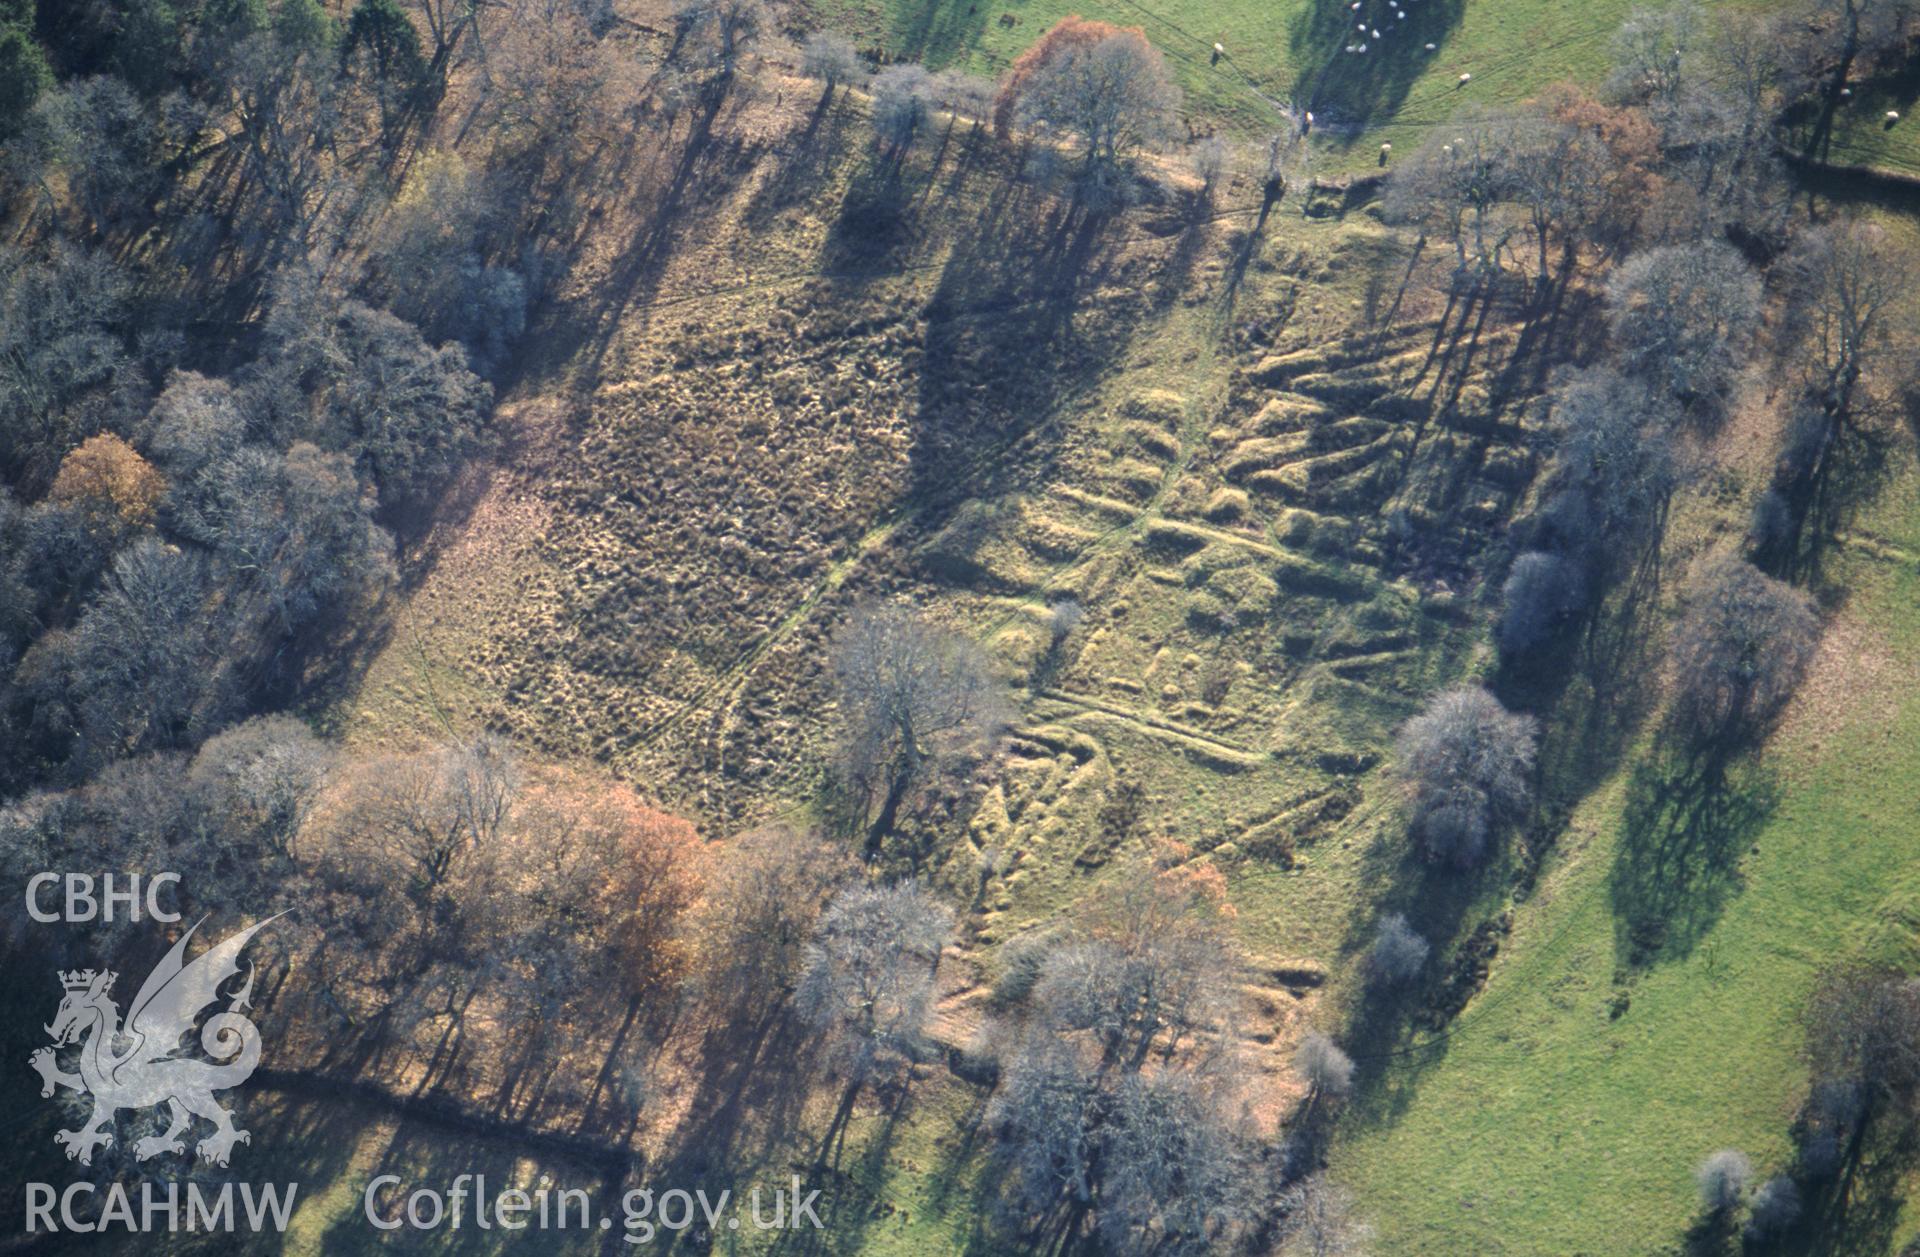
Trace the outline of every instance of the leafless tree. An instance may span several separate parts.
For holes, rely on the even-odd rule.
[[[1703,1209],[1711,1215],[1723,1215],[1737,1207],[1741,1201],[1752,1172],[1751,1163],[1745,1154],[1733,1149],[1723,1149],[1712,1154],[1701,1163],[1695,1174]]]
[[[106,255],[56,246],[44,260],[16,248],[0,248],[0,466],[15,480],[31,467],[43,485],[59,459],[95,426],[75,412],[102,399],[118,381],[129,355],[116,329],[126,317],[129,286],[126,275]]]
[[[1749,1202],[1749,1216],[1742,1233],[1749,1244],[1759,1245],[1775,1241],[1799,1220],[1803,1207],[1799,1189],[1791,1177],[1781,1174],[1770,1178],[1754,1192]]]
[[[1588,536],[1563,539],[1575,545],[1594,545],[1604,564],[1634,550],[1609,544],[1659,536],[1672,494],[1687,475],[1687,463],[1672,441],[1679,414],[1674,403],[1641,380],[1627,377],[1605,366],[1578,371],[1561,381],[1549,398],[1550,420],[1558,439],[1549,481],[1557,492],[1579,495],[1585,517],[1597,526]]]
[[[1843,966],[1824,971],[1817,978],[1802,1018],[1806,1029],[1806,1054],[1815,1087],[1844,1102],[1832,1107],[1847,1120],[1833,1125],[1847,1126],[1868,1120],[1888,1104],[1911,1105],[1920,1094],[1920,982],[1900,973],[1859,966]]]
[[[932,75],[919,63],[903,62],[882,69],[873,79],[871,117],[878,143],[889,158],[898,161],[930,127],[934,102],[934,83]]]
[[[1612,333],[1622,368],[1685,403],[1709,409],[1718,405],[1730,391],[1759,322],[1761,281],[1731,245],[1715,242],[1662,247],[1635,255],[1619,268],[1608,287]]]
[[[673,8],[674,42],[669,59],[705,70],[714,86],[729,85],[772,20],[762,0],[677,0]]]
[[[1115,162],[1136,149],[1157,143],[1168,134],[1181,97],[1161,56],[1137,31],[1118,30],[1088,42],[1067,43],[1035,68],[1021,90],[1017,112],[1026,126],[1079,136],[1087,164]]]
[[[309,276],[290,271],[280,282],[265,325],[267,352],[250,367],[243,380],[271,435],[289,442],[304,437],[324,449],[346,453],[378,488],[383,506],[416,505],[425,494],[440,487],[467,459],[487,448],[491,437],[492,389],[470,370],[467,354],[458,345],[431,346],[410,323],[352,300],[337,300],[318,288]]]
[[[1765,575],[1744,561],[1728,559],[1709,564],[1690,586],[1686,613],[1674,630],[1670,665],[1676,686],[1675,714],[1695,736],[1710,737],[1749,733],[1769,722],[1789,700],[1814,652],[1819,638],[1819,621],[1808,595]]]
[[[1383,985],[1392,986],[1404,984],[1417,976],[1426,963],[1430,950],[1429,942],[1412,928],[1404,914],[1396,912],[1383,917],[1366,955],[1366,970],[1370,979]]]
[[[775,826],[734,839],[720,867],[696,926],[700,949],[699,979],[706,1002],[725,1016],[760,1018],[785,1005],[801,975],[804,950],[822,910],[837,886],[852,874],[851,863],[841,850],[811,835]]]
[[[1853,411],[1855,395],[1863,380],[1890,365],[1900,366],[1902,376],[1912,377],[1911,337],[1896,336],[1893,303],[1908,290],[1908,281],[1920,259],[1913,248],[1894,241],[1879,225],[1856,219],[1827,223],[1804,232],[1788,262],[1796,288],[1792,324],[1808,370],[1808,389],[1823,410],[1843,422]]]
[[[1503,651],[1522,655],[1543,643],[1563,620],[1580,609],[1584,602],[1584,581],[1579,567],[1561,555],[1537,550],[1523,553],[1515,561],[1502,588],[1502,613],[1494,635]]]
[[[206,557],[148,536],[133,543],[116,558],[102,589],[70,637],[50,644],[67,646],[67,691],[85,743],[81,761],[101,762],[149,750],[185,745],[217,729],[231,714],[240,686],[234,669],[247,661],[229,657],[228,620],[211,605],[217,583]]]
[[[825,1033],[834,1061],[848,1082],[848,1102],[861,1085],[897,1071],[917,1056],[933,1000],[936,965],[953,928],[952,912],[917,885],[905,881],[888,886],[855,886],[842,891],[828,904],[804,953],[803,970],[794,1000],[802,1019]]]
[[[222,842],[246,851],[264,851],[291,859],[296,842],[334,767],[336,754],[301,721],[284,715],[256,717],[206,741],[195,754],[185,780],[190,805],[203,824],[213,827]]]
[[[1127,1075],[1112,1092],[1100,1143],[1097,1230],[1110,1252],[1136,1251],[1149,1246],[1155,1253],[1213,1253],[1228,1231],[1251,1214],[1256,1201],[1251,1123],[1234,1102],[1234,1088],[1204,1073],[1165,1071]]]
[[[1514,126],[1511,119],[1475,107],[1461,112],[1444,126],[1435,128],[1409,160],[1394,169],[1382,204],[1387,221],[1411,225],[1423,240],[1434,237],[1446,241],[1455,251],[1456,274],[1489,273],[1499,268],[1501,255],[1526,222],[1515,212],[1512,148]]]
[[[1657,115],[1674,107],[1692,85],[1701,68],[1701,57],[1707,35],[1705,18],[1692,0],[1679,0],[1660,9],[1636,9],[1615,33],[1611,50],[1613,68],[1605,87],[1614,99],[1647,107]]]
[[[159,137],[151,112],[122,80],[109,74],[69,82],[44,96],[37,107],[52,142],[55,161],[65,173],[67,186],[80,209],[87,228],[105,233],[145,212],[161,188]]]
[[[997,735],[1005,720],[1006,703],[984,654],[967,639],[938,628],[901,607],[871,606],[858,610],[833,646],[833,666],[838,682],[840,715],[846,731],[845,768],[848,778],[869,807],[875,794],[882,796],[879,810],[868,825],[866,843],[870,857],[893,827],[900,809],[930,767],[955,751]]]
[[[1203,204],[1212,200],[1220,179],[1226,174],[1230,154],[1225,142],[1214,135],[1198,141],[1191,146],[1188,152],[1189,163],[1195,175],[1201,180],[1200,199]]]
[[[1371,1237],[1370,1228],[1356,1217],[1354,1199],[1348,1190],[1327,1180],[1324,1174],[1314,1174],[1294,1184],[1280,1198],[1283,1238],[1281,1252],[1289,1257],[1363,1257]]]
[[[1396,741],[1394,773],[1406,790],[1413,808],[1415,829],[1429,858],[1467,868],[1482,859],[1494,828],[1522,811],[1530,796],[1529,778],[1534,760],[1537,724],[1531,717],[1508,712],[1491,694],[1477,686],[1467,685],[1444,691],[1403,727]]]
[[[1230,1062],[1212,1059],[1195,1070],[1166,1068],[1150,1072],[1106,1069],[1089,1046],[1048,1032],[1026,1036],[988,1110],[988,1120],[1000,1136],[997,1154],[1004,1203],[1017,1225],[1055,1228],[1064,1243],[1080,1235],[1090,1213],[1096,1230],[1112,1251],[1132,1251],[1144,1245],[1171,1252],[1205,1252],[1253,1211],[1252,1142]]]
[[[850,41],[835,32],[817,31],[809,36],[803,46],[801,68],[803,73],[823,84],[823,100],[830,98],[836,88],[854,81],[861,72],[859,59]]]
[[[1342,1098],[1351,1090],[1354,1068],[1352,1060],[1324,1033],[1312,1030],[1302,1040],[1294,1053],[1294,1067],[1309,1085],[1309,1103]]]

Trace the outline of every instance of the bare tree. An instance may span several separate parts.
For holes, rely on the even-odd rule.
[[[38,106],[53,147],[55,160],[65,173],[67,185],[82,214],[86,229],[105,233],[146,212],[162,185],[158,134],[150,111],[122,80],[109,74],[71,81],[43,97]]]
[[[103,761],[158,748],[178,747],[214,731],[229,717],[238,692],[237,661],[228,657],[227,619],[210,608],[217,582],[204,555],[175,547],[150,536],[133,543],[116,558],[101,591],[70,637],[51,644],[67,646],[66,688],[84,739],[82,758]]]
[[[1145,863],[1080,907],[1068,929],[1026,947],[1034,975],[1025,1017],[1001,1030],[1017,1044],[988,1115],[997,1132],[1005,1202],[1021,1224],[1056,1226],[1063,1244],[1080,1235],[1087,1220],[1116,1252],[1156,1242],[1173,1251],[1203,1250],[1248,1215],[1251,1141],[1244,1117],[1232,1032],[1240,960],[1203,887],[1176,865]]]
[[[288,858],[334,767],[336,754],[303,723],[290,716],[260,716],[206,741],[194,755],[186,780],[190,805],[205,824],[215,827],[223,843]]]
[[[897,162],[930,127],[934,102],[934,83],[932,75],[918,63],[904,62],[889,66],[878,73],[873,80],[871,118],[877,140],[888,157]]]
[[[1502,651],[1521,655],[1541,645],[1567,617],[1578,611],[1585,602],[1584,580],[1578,567],[1560,555],[1537,550],[1523,553],[1514,563],[1502,588],[1502,613],[1494,635]]]
[[[846,731],[845,766],[848,777],[870,810],[874,794],[883,796],[867,830],[866,847],[870,857],[893,827],[900,809],[930,767],[968,744],[995,737],[1004,723],[1005,701],[984,655],[969,640],[937,628],[903,608],[874,606],[859,609],[833,646],[833,666],[838,682],[840,713]]]
[[[1410,159],[1396,168],[1389,180],[1382,208],[1387,221],[1411,225],[1423,240],[1437,237],[1454,247],[1457,276],[1473,271],[1484,275],[1498,269],[1501,254],[1525,224],[1514,210],[1513,121],[1474,106],[1461,112],[1443,126],[1434,129]]]
[[[1816,1094],[1825,1090],[1838,1121],[1827,1123],[1849,1135],[1888,1103],[1910,1105],[1920,1096],[1920,982],[1903,974],[1860,966],[1843,966],[1819,974],[1802,1018],[1806,1029],[1806,1053]]]
[[[1676,689],[1675,714],[1695,736],[1711,737],[1752,732],[1773,718],[1790,698],[1818,644],[1819,621],[1808,595],[1769,577],[1743,561],[1728,559],[1708,565],[1691,585],[1686,612],[1675,629],[1670,655]]]
[[[1254,1141],[1245,1110],[1235,1106],[1232,1088],[1208,1073],[1165,1071],[1130,1074],[1113,1090],[1099,1149],[1098,1231],[1110,1252],[1136,1251],[1149,1246],[1155,1253],[1213,1253],[1229,1229],[1251,1215],[1257,1197],[1252,1174]]]
[[[1689,405],[1715,408],[1730,391],[1759,322],[1761,289],[1759,278],[1729,244],[1713,242],[1663,247],[1635,255],[1621,266],[1607,286],[1612,333],[1623,369]]]
[[[1742,1232],[1749,1244],[1764,1244],[1776,1240],[1799,1220],[1803,1207],[1799,1189],[1791,1177],[1781,1174],[1770,1178],[1754,1192],[1749,1202],[1749,1217]]]
[[[705,70],[714,85],[721,88],[730,83],[765,30],[772,24],[763,0],[677,0],[673,8],[674,38],[669,60]]]
[[[700,948],[700,984],[707,1003],[727,1016],[760,1018],[785,1005],[801,975],[804,950],[823,906],[852,870],[843,852],[811,835],[774,827],[741,836],[731,844],[726,861],[721,863],[696,927]]]
[[[1687,465],[1671,439],[1678,415],[1673,402],[1641,380],[1629,378],[1605,366],[1578,371],[1561,382],[1549,399],[1550,418],[1559,440],[1549,481],[1561,492],[1580,495],[1585,515],[1598,527],[1586,537],[1566,537],[1567,542],[1595,546],[1604,564],[1632,551],[1612,544],[1659,536],[1672,494],[1686,475]]]
[[[1404,914],[1396,912],[1382,918],[1374,939],[1368,950],[1365,963],[1368,977],[1373,981],[1386,986],[1402,985],[1417,976],[1426,963],[1430,950],[1429,942],[1412,928]]]
[[[1530,717],[1509,712],[1487,691],[1471,684],[1444,691],[1403,727],[1396,741],[1394,773],[1406,790],[1413,808],[1415,829],[1429,858],[1467,868],[1481,860],[1495,827],[1522,811],[1530,796],[1529,778],[1535,754],[1537,723]]]
[[[1309,1104],[1318,1104],[1321,1100],[1342,1098],[1351,1090],[1354,1068],[1352,1060],[1324,1033],[1310,1030],[1296,1049],[1293,1060],[1295,1068],[1309,1086]]]
[[[1612,44],[1612,71],[1605,86],[1609,96],[1627,103],[1645,106],[1657,116],[1675,107],[1701,71],[1701,57],[1707,32],[1705,19],[1692,0],[1679,0],[1660,9],[1636,9],[1616,32]]]
[[[1825,224],[1803,232],[1789,261],[1796,288],[1792,323],[1808,366],[1808,389],[1825,412],[1843,423],[1853,410],[1855,395],[1864,378],[1892,363],[1908,378],[1913,372],[1910,337],[1896,337],[1891,305],[1908,290],[1907,280],[1920,260],[1912,246],[1895,242],[1881,226],[1854,218]]]
[[[830,99],[836,88],[854,81],[860,74],[860,62],[851,42],[839,34],[828,31],[818,31],[808,36],[802,50],[801,71],[807,76],[823,83],[823,101]]]
[[[113,387],[128,358],[116,329],[125,317],[130,286],[124,273],[104,255],[57,245],[43,261],[15,248],[0,249],[0,468],[16,479],[30,466],[42,479],[50,474],[55,463],[96,425],[82,422],[76,411],[102,398]]]
[[[1203,204],[1211,201],[1222,177],[1226,174],[1230,154],[1225,142],[1214,135],[1195,142],[1188,151],[1188,161],[1194,173],[1201,181],[1200,200]]]
[[[834,1060],[848,1082],[847,1105],[862,1084],[894,1072],[916,1058],[933,1001],[935,966],[953,928],[952,912],[917,885],[903,882],[883,887],[857,886],[841,891],[827,906],[804,953],[803,971],[796,993],[796,1007],[804,1020],[826,1034]]]
[[[1751,1164],[1746,1155],[1736,1150],[1724,1149],[1710,1155],[1698,1167],[1695,1174],[1703,1209],[1711,1215],[1724,1215],[1739,1205],[1752,1174]]]
[[[1038,1018],[1058,1033],[1083,1033],[1099,1047],[1101,1060],[1137,1070],[1155,1051],[1163,1061],[1230,1021],[1238,998],[1234,978],[1240,964],[1237,950],[1199,888],[1151,862],[1126,874],[1107,890],[1080,907],[1074,926],[1053,938],[1039,962],[1032,1000]]]
[[[1167,135],[1181,98],[1163,59],[1139,31],[1111,28],[1088,41],[1062,41],[1053,54],[1040,61],[1021,85],[1017,112],[1026,126],[1079,136],[1086,164],[1113,163],[1138,148],[1154,144]]]
[[[1324,1174],[1314,1174],[1294,1184],[1280,1197],[1279,1204],[1283,1219],[1281,1252],[1289,1257],[1363,1257],[1371,1237],[1370,1228],[1356,1217],[1353,1195],[1347,1190],[1327,1180]]]

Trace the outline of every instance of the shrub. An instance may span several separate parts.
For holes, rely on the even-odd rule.
[[[1676,628],[1671,649],[1671,664],[1677,687],[1676,714],[1695,736],[1707,737],[1750,731],[1772,719],[1790,698],[1818,644],[1819,625],[1809,596],[1765,575],[1746,562],[1725,559],[1706,568],[1694,582],[1687,611]]]
[[[851,43],[842,36],[832,32],[820,31],[810,35],[803,45],[801,67],[803,74],[822,82],[826,93],[830,94],[837,86],[854,81],[860,70],[859,60]]]
[[[1415,828],[1429,859],[1466,868],[1479,861],[1495,828],[1518,813],[1527,803],[1536,742],[1536,722],[1530,717],[1508,712],[1491,694],[1477,686],[1463,686],[1438,694],[1422,713],[1407,723],[1397,739],[1394,772],[1412,800]]]
[[[1695,1176],[1703,1208],[1710,1214],[1720,1214],[1737,1207],[1752,1173],[1748,1157],[1736,1150],[1727,1149],[1710,1154],[1696,1169]]]
[[[1613,337],[1623,366],[1660,390],[1691,404],[1713,404],[1725,398],[1760,320],[1761,280],[1729,244],[1715,242],[1670,246],[1638,254],[1621,265],[1607,287]]]
[[[1414,978],[1424,966],[1430,951],[1430,944],[1411,927],[1403,914],[1393,913],[1383,918],[1367,954],[1366,965],[1369,978],[1383,985],[1400,985]]]
[[[1495,634],[1502,650],[1516,655],[1532,650],[1546,640],[1566,617],[1578,611],[1584,600],[1583,582],[1576,567],[1562,556],[1540,551],[1528,551],[1515,560],[1503,589],[1503,612]]]
[[[1306,1081],[1313,1096],[1344,1096],[1350,1091],[1354,1072],[1353,1061],[1327,1035],[1313,1030],[1305,1036],[1296,1050],[1293,1060],[1296,1069]]]

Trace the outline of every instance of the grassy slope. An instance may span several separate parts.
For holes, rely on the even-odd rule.
[[[1829,649],[1800,704],[1749,779],[1773,778],[1778,805],[1750,836],[1722,912],[1689,948],[1616,988],[1625,958],[1609,885],[1622,851],[1630,767],[1588,800],[1533,900],[1519,910],[1514,937],[1485,992],[1443,1043],[1396,1079],[1378,1120],[1358,1122],[1335,1162],[1373,1211],[1386,1250],[1539,1253],[1667,1252],[1693,1218],[1692,1166],[1717,1147],[1744,1148],[1764,1174],[1787,1168],[1786,1129],[1804,1081],[1797,1010],[1818,967],[1869,950],[1912,958],[1911,906],[1897,889],[1920,852],[1911,824],[1913,782],[1920,779],[1920,700],[1910,683],[1920,659],[1920,625],[1910,612],[1920,591],[1915,481],[1910,466],[1862,526],[1894,547],[1884,556],[1841,550],[1831,573],[1846,595]],[[1916,1226],[1893,1210],[1854,1206],[1854,1229],[1829,1234],[1819,1251],[1881,1253]],[[1617,988],[1631,997],[1624,1015],[1609,1017]]]
[[[1383,1251],[1623,1252],[1668,1249],[1690,1218],[1689,1167],[1709,1149],[1735,1143],[1768,1169],[1779,1166],[1799,1078],[1794,1010],[1813,968],[1871,931],[1873,912],[1911,851],[1897,841],[1920,712],[1911,705],[1816,734],[1789,730],[1767,761],[1789,786],[1742,869],[1744,883],[1710,933],[1688,955],[1659,964],[1629,984],[1630,1009],[1613,1021],[1618,931],[1608,893],[1628,786],[1625,772],[1587,801],[1531,900],[1521,907],[1487,993],[1460,1018],[1441,1048],[1391,1070],[1336,1160],[1380,1226]],[[1141,21],[1170,52],[1197,105],[1251,132],[1262,124],[1260,101],[1204,59],[1205,45],[1221,37],[1256,82],[1283,87],[1309,58],[1293,37],[1294,8],[1244,9],[1225,18],[1196,4],[1154,9],[1194,38],[1123,3],[1070,6],[1035,0],[1011,29],[953,6],[891,10],[819,0],[840,22],[894,49],[993,69],[1068,9],[1123,22]],[[1465,9],[1430,64],[1387,92],[1400,109],[1352,151],[1362,162],[1382,136],[1408,147],[1462,101],[1516,99],[1558,77],[1597,78],[1606,38],[1627,4],[1576,7],[1517,1]],[[949,1142],[970,1101],[965,1090],[937,1079],[922,1088],[899,1124],[863,1115],[848,1142],[854,1195],[882,1218],[838,1248],[905,1253],[955,1249],[972,1230],[971,1159]],[[1245,936],[1259,952],[1338,962],[1390,875],[1391,857],[1351,839],[1314,850],[1297,873],[1243,873],[1234,880]],[[1150,786],[1172,828],[1220,832],[1248,819],[1250,801],[1289,782],[1200,772],[1165,740],[1126,727],[1101,736]],[[1900,614],[1915,594],[1912,569],[1851,557],[1840,569],[1858,615],[1909,668],[1920,645]],[[989,940],[1066,908],[1082,880],[1059,851],[1015,873],[993,905]],[[1106,396],[1168,385],[1197,400],[1217,390],[1220,365],[1170,352],[1122,370]],[[991,632],[1019,625],[1023,601],[953,595],[952,613]],[[1917,551],[1906,497],[1890,494],[1880,527]],[[1205,329],[1177,312],[1150,337],[1178,348]],[[1177,603],[1132,624],[1143,642],[1177,630]],[[1485,894],[1450,911],[1465,920],[1491,906]],[[1091,403],[1081,419],[1096,443],[1105,424]],[[1051,805],[1057,782],[1040,781],[1030,793]],[[1475,85],[1456,90],[1456,74],[1471,69]],[[1152,652],[1128,664],[1151,671]],[[425,676],[418,660],[396,671]]]
[[[1388,24],[1387,0],[1366,0],[1365,16],[1387,34],[1363,56],[1345,55],[1347,7],[1297,0],[1266,4],[1221,4],[1203,0],[1033,0],[1004,7],[947,0],[809,0],[814,15],[898,56],[959,63],[979,73],[996,74],[1055,20],[1070,13],[1143,27],[1171,61],[1198,127],[1217,118],[1234,131],[1256,134],[1270,127],[1274,114],[1260,96],[1306,101],[1322,122],[1367,121],[1373,128],[1362,134],[1324,131],[1334,165],[1346,164],[1349,144],[1356,159],[1371,160],[1380,140],[1411,146],[1462,102],[1514,102],[1561,78],[1593,83],[1604,73],[1608,37],[1632,6],[1630,0],[1606,0],[1576,5],[1560,0],[1507,0],[1469,5],[1460,0],[1407,0],[1408,19]],[[1213,65],[1210,52],[1216,40],[1226,46],[1228,58]],[[1012,27],[999,23],[1003,12],[1019,17]],[[1471,86],[1458,86],[1460,73],[1473,73]]]

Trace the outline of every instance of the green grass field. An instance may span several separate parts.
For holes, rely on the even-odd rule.
[[[1052,23],[1068,13],[1141,27],[1169,59],[1189,99],[1187,112],[1201,131],[1216,121],[1234,132],[1255,135],[1271,127],[1275,116],[1270,100],[1296,100],[1315,110],[1330,161],[1338,165],[1349,150],[1370,160],[1382,140],[1411,146],[1465,102],[1512,103],[1564,78],[1591,85],[1604,75],[1609,38],[1633,5],[1627,0],[1575,5],[1549,0],[1467,4],[1460,0],[1405,0],[1406,20],[1394,20],[1385,0],[1369,0],[1358,16],[1344,4],[1287,0],[1272,4],[1215,4],[1200,0],[1089,0],[1028,0],[998,5],[959,0],[809,0],[813,16],[895,56],[996,74]],[[1343,52],[1359,15],[1383,32],[1363,56]],[[1213,62],[1214,43],[1223,44],[1228,56]],[[1462,72],[1474,75],[1470,85],[1458,84]]]
[[[1407,1056],[1364,1103],[1334,1166],[1369,1204],[1386,1252],[1621,1253],[1669,1252],[1696,1213],[1690,1170],[1708,1153],[1728,1145],[1748,1152],[1762,1176],[1788,1169],[1787,1128],[1805,1084],[1800,1009],[1818,968],[1865,955],[1911,965],[1916,958],[1913,799],[1920,772],[1920,700],[1910,684],[1920,660],[1918,513],[1911,468],[1860,527],[1877,545],[1842,552],[1831,571],[1843,600],[1828,650],[1779,738],[1736,776],[1734,793],[1753,805],[1724,840],[1734,859],[1727,872],[1682,879],[1686,907],[1700,916],[1647,967],[1636,966],[1622,929],[1620,888],[1643,853],[1632,779],[1657,753],[1645,742],[1578,813],[1533,898],[1519,908],[1512,942],[1483,994],[1443,1039]],[[1904,1171],[1869,1165],[1843,1218],[1814,1209],[1800,1252],[1887,1253],[1920,1228],[1901,1202]],[[1717,836],[1688,832],[1683,841],[1712,842]]]

